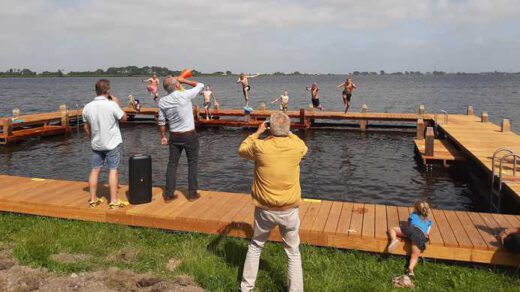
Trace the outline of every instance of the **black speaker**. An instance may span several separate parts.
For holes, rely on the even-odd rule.
[[[131,204],[142,204],[151,202],[152,198],[152,163],[150,155],[134,155],[129,158],[129,195],[128,199]]]

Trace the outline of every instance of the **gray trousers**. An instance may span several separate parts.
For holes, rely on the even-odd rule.
[[[258,271],[261,252],[263,247],[269,236],[272,229],[278,224],[288,258],[288,291],[303,291],[303,276],[301,258],[299,247],[300,240],[299,235],[299,228],[300,224],[299,213],[299,209],[295,208],[283,211],[270,211],[257,208],[255,210],[254,234],[249,246],[244,266],[241,284],[241,291],[252,291],[254,287]]]

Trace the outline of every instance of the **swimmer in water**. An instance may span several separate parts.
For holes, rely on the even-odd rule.
[[[213,97],[214,102],[217,106],[218,108],[218,103],[213,93],[210,88],[210,86],[206,86],[204,90],[200,93],[204,98],[203,102],[203,106],[205,111],[206,116],[206,120],[208,120],[211,118],[210,111],[211,100]]]
[[[153,73],[151,78],[145,80],[141,80],[142,82],[146,82],[147,83],[146,88],[148,92],[152,95],[155,102],[157,102],[158,96],[158,90],[159,84],[160,82],[155,73]]]
[[[288,92],[289,91],[285,90],[282,95],[278,98],[272,101],[272,104],[278,101],[282,102],[281,103],[280,108],[283,112],[287,112],[288,107],[288,103],[289,99]]]
[[[236,82],[241,84],[244,97],[245,98],[246,106],[249,106],[248,101],[249,103],[249,92],[251,87],[249,84],[248,78],[252,78],[257,77],[261,74],[250,75],[246,75],[242,73],[240,73],[238,81]]]
[[[318,108],[320,111],[323,110],[323,109],[320,103],[318,91],[319,91],[318,85],[315,81],[310,87],[308,86],[307,85],[306,90],[311,92],[311,98],[312,104],[314,108]]]
[[[347,78],[344,83],[339,84],[336,89],[338,89],[342,87],[344,88],[342,94],[342,96],[345,108],[345,113],[347,113],[350,107],[350,104],[353,90],[358,87],[353,83],[351,78]]]

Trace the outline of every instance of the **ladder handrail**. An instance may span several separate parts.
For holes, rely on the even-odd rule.
[[[498,149],[493,153],[492,162],[491,188],[490,197],[490,203],[491,211],[500,211],[501,205],[502,180],[503,181],[502,173],[504,162],[507,158],[514,157],[513,166],[514,176],[516,173],[516,161],[520,156],[516,154],[509,148],[502,147]],[[495,194],[495,169],[496,161],[497,157],[500,157],[499,164],[499,173],[498,178],[499,180],[498,189]],[[495,203],[494,196],[496,196],[496,205]],[[501,156],[498,154],[506,152]]]
[[[443,110],[441,110],[441,113],[445,114],[444,115],[446,125],[447,123],[448,125],[448,117],[449,115],[447,111]]]
[[[496,157],[499,153],[503,152],[507,152],[506,156],[507,155],[510,155],[515,153],[510,149],[505,147],[503,147],[498,149],[493,153],[492,160],[492,173],[491,180],[492,188],[495,180],[495,171]],[[503,155],[502,157],[504,157]]]
[[[516,176],[516,170],[517,158],[520,159],[520,155],[516,154],[509,154],[504,156],[500,159],[499,170],[499,190],[501,190],[502,184],[502,176],[503,162],[504,162],[506,158],[513,157],[513,176]]]

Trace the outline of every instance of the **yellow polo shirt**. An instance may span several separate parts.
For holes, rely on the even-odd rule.
[[[254,177],[252,188],[252,196],[256,206],[266,209],[277,210],[282,210],[298,206],[301,200],[300,173],[300,164],[301,160],[306,154],[308,149],[303,141],[291,132],[288,137],[277,137],[271,136],[263,140],[259,139],[257,134],[253,134],[246,138],[241,144],[239,150],[240,156],[255,162]]]

